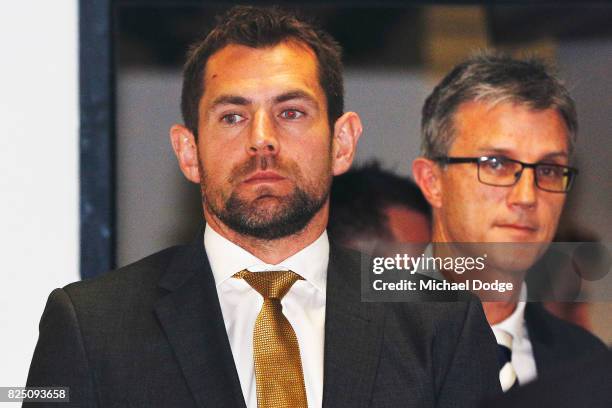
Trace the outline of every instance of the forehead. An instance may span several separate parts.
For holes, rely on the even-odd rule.
[[[466,102],[461,104],[455,113],[453,119],[455,138],[450,150],[452,154],[463,153],[486,153],[487,150],[506,151],[520,159],[528,161],[536,161],[548,154],[559,152],[568,153],[568,144],[569,132],[565,123],[558,111],[554,109],[534,110],[527,106],[508,102],[493,104],[482,102]]]
[[[318,95],[322,94],[317,74],[317,58],[314,52],[305,44],[292,40],[288,40],[273,46],[261,48],[253,48],[241,45],[231,44],[226,46],[212,55],[206,65],[204,79],[204,99],[212,95],[227,94],[233,94],[258,98],[270,96],[286,88],[291,87]]]

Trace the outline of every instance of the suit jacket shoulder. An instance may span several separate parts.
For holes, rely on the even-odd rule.
[[[485,318],[480,302],[473,295],[465,300],[453,302],[429,301],[424,297],[410,302],[361,302],[361,254],[332,246],[328,279],[328,304],[326,312],[325,363],[325,390],[335,390],[324,394],[324,406],[369,406],[436,407],[477,406],[483,397],[500,392],[498,377],[495,340]]]
[[[130,311],[134,312],[134,307],[142,306],[146,303],[152,304],[163,293],[156,288],[161,277],[177,254],[186,248],[182,246],[176,246],[165,249],[126,266],[102,274],[93,278],[72,283],[62,289],[77,306],[79,311],[88,311],[88,313],[97,313],[105,315]]]
[[[38,340],[27,381],[28,386],[62,385],[70,387],[70,406],[80,407],[149,406],[213,407],[217,406],[244,407],[213,281],[200,239],[192,245],[169,248],[127,266],[89,280],[74,283],[51,293],[41,320]]]
[[[510,391],[506,394],[488,402],[484,407],[506,408],[515,407],[538,408],[571,408],[578,407],[601,408],[608,408],[612,406],[612,350],[595,353],[587,358],[581,359],[551,374],[534,382]]]
[[[598,338],[581,327],[561,319],[551,314],[539,303],[528,303],[525,310],[525,319],[533,349],[538,374],[552,371],[561,364],[584,357],[594,353],[606,350],[605,344]]]

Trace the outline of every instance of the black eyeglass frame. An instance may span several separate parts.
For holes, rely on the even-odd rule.
[[[572,188],[575,177],[579,174],[579,170],[574,167],[550,163],[544,163],[540,162],[536,163],[527,163],[502,156],[459,157],[440,156],[432,159],[432,160],[442,164],[452,164],[475,163],[477,164],[478,172],[478,179],[482,184],[501,187],[510,187],[516,184],[520,179],[525,168],[532,168],[534,171],[534,178],[536,186],[543,191],[554,193],[568,193]],[[517,163],[521,165],[521,168],[512,184],[493,184],[482,181],[480,174],[480,165],[491,159],[502,159],[505,161]],[[563,169],[564,174],[568,176],[567,188],[563,191],[552,190],[541,187],[539,184],[536,169],[540,166],[555,167]]]

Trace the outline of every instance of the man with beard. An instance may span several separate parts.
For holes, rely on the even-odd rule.
[[[327,34],[279,9],[239,7],[230,10],[202,42],[193,47],[185,67],[182,106],[185,125],[173,125],[169,135],[180,167],[186,178],[201,185],[206,230],[190,245],[171,248],[90,281],[73,284],[52,292],[40,326],[40,336],[28,378],[28,386],[68,385],[73,406],[317,407],[395,406],[414,407],[475,406],[485,394],[496,392],[494,344],[478,300],[455,304],[381,304],[360,302],[359,255],[338,249],[328,241],[326,231],[331,177],[349,170],[362,129],[358,114],[343,111],[343,88],[339,47]]]
[[[526,303],[528,287],[524,282],[526,274],[552,241],[566,197],[577,171],[569,162],[576,136],[577,121],[574,103],[565,86],[538,60],[520,60],[499,54],[483,54],[456,66],[438,85],[424,103],[422,123],[422,155],[413,162],[413,175],[433,210],[433,252],[434,256],[481,257],[487,253],[486,271],[478,276],[487,280],[513,283],[516,290],[501,294],[479,291],[486,315],[498,342],[499,378],[504,392],[557,369],[563,362],[606,349],[601,341],[583,329],[554,317],[538,303]],[[470,272],[440,271],[449,281],[470,280]]]

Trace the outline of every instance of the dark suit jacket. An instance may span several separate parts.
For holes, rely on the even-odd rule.
[[[520,407],[531,408],[574,408],[578,407],[599,408],[612,408],[612,350],[592,354],[587,358],[573,363],[530,384],[510,391],[506,394],[483,405],[483,407],[500,408]]]
[[[533,350],[538,377],[544,377],[571,361],[579,359],[607,349],[603,342],[587,331],[580,327],[556,317],[549,312],[539,303],[528,302],[526,306],[525,313],[525,320]]]
[[[75,283],[52,292],[41,320],[39,337],[27,381],[28,386],[70,386],[71,403],[60,407],[241,407],[245,405],[224,324],[212,274],[200,237],[192,245],[169,248],[135,263],[91,280]],[[367,303],[360,301],[359,255],[332,246],[328,271],[325,331],[323,407],[476,407],[485,395],[499,391],[494,340],[478,301],[456,302]]]

